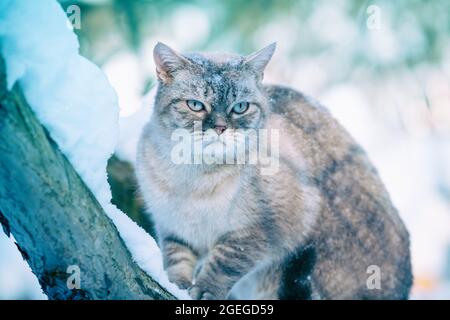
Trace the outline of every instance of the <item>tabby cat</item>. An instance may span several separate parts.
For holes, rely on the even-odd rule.
[[[154,49],[158,85],[153,114],[143,131],[138,145],[137,172],[140,192],[155,223],[158,239],[164,258],[164,266],[171,281],[188,290],[192,299],[407,299],[412,282],[409,243],[409,235],[375,169],[362,149],[325,108],[292,88],[262,84],[264,70],[275,50],[275,43],[249,56],[230,54],[206,53],[180,54],[159,42]],[[269,143],[276,153],[278,166],[275,171],[263,173],[261,163],[234,163],[215,161],[181,163],[174,158],[174,149],[181,145],[172,135],[181,129],[194,140],[185,140],[184,145],[191,145],[192,141],[201,141],[200,148],[193,156],[200,154],[207,159],[212,154],[222,156],[220,146],[245,143],[245,132],[266,130],[277,133],[278,139]],[[252,153],[257,149],[247,146],[243,150]]]

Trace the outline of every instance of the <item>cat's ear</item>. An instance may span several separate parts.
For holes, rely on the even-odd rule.
[[[185,67],[189,62],[188,60],[179,54],[168,46],[160,42],[158,42],[154,48],[153,55],[157,73],[158,79],[165,83],[171,82],[174,72]]]
[[[252,68],[256,73],[262,77],[264,72],[265,67],[266,67],[274,53],[276,48],[276,41],[260,50],[245,57],[244,63]]]

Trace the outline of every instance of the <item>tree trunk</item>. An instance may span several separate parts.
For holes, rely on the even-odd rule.
[[[137,266],[132,258],[113,223],[107,216],[91,192],[36,118],[24,98],[17,84],[9,93],[6,88],[4,61],[0,58],[0,221],[6,234],[14,236],[18,248],[38,279],[45,294],[51,299],[171,299],[175,298]],[[71,272],[75,278],[79,269],[80,288],[71,289]]]

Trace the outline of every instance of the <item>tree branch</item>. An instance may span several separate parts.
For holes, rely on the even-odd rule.
[[[38,279],[45,294],[51,299],[171,299],[175,298],[136,265],[114,225],[69,162],[50,138],[29,107],[17,85],[9,93],[6,88],[4,61],[0,58],[0,222],[7,235],[13,234],[18,248]],[[68,289],[67,280],[70,275],[67,271],[69,265],[77,265],[80,270],[80,289]]]

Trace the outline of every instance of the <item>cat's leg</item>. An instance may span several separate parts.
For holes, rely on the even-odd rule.
[[[186,289],[192,286],[192,282],[194,270],[197,263],[198,257],[197,253],[185,243],[177,238],[172,236],[167,236],[163,238],[162,245],[164,268],[168,275],[169,281],[170,281],[178,285],[181,289]]]
[[[221,237],[208,254],[202,266],[194,280],[194,285],[190,288],[189,292],[193,299],[225,299],[228,293],[235,283],[250,271],[267,257],[268,247],[267,243],[261,230],[239,230],[241,231],[231,232]]]

